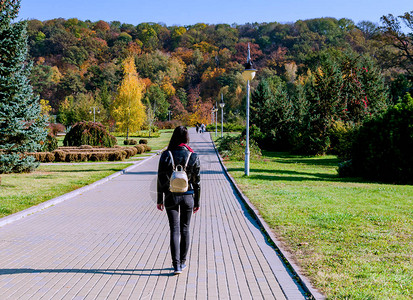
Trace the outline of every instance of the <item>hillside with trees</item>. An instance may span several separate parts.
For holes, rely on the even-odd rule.
[[[102,21],[94,22],[75,19],[55,19],[46,21],[30,20],[28,24],[30,55],[34,62],[31,78],[34,91],[50,104],[58,122],[68,126],[80,121],[94,119],[89,112],[91,107],[100,108],[96,119],[113,131],[127,131],[124,122],[116,119],[120,111],[114,109],[124,77],[124,64],[126,59],[133,60],[136,71],[136,79],[142,87],[138,94],[147,116],[140,116],[139,124],[147,128],[157,121],[167,121],[169,116],[191,126],[199,121],[211,123],[211,109],[223,93],[225,104],[225,119],[229,122],[242,124],[245,117],[245,84],[241,75],[246,59],[248,43],[251,48],[251,57],[258,72],[252,83],[252,120],[254,136],[261,147],[290,150],[298,153],[319,154],[326,153],[334,142],[331,131],[338,127],[351,128],[362,124],[364,120],[382,112],[412,89],[413,55],[411,34],[402,31],[402,23],[412,32],[412,14],[407,13],[401,17],[384,16],[380,25],[365,21],[356,24],[348,19],[320,18],[284,24],[275,22],[238,25],[200,23],[188,26],[170,26],[154,23],[144,23],[137,25]]]

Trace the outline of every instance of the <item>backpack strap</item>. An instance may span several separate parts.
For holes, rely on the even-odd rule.
[[[189,154],[185,164],[184,169],[186,172],[186,168],[189,162],[192,152],[189,152]]]
[[[175,169],[175,165],[173,156],[171,152],[172,151],[168,151],[169,154],[171,158],[173,169],[174,171]],[[184,167],[184,170],[186,170],[186,168],[189,162],[192,152],[187,151],[189,152],[189,154]]]
[[[173,169],[174,171],[175,169],[174,159],[172,154],[171,151],[168,151],[169,154],[171,158]]]

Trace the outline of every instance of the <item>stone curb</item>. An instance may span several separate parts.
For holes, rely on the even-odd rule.
[[[66,194],[57,197],[24,210],[2,218],[0,220],[0,227],[11,223],[19,220],[30,215],[67,200],[85,192],[93,189],[100,185],[105,183],[121,175],[155,157],[163,151],[161,150],[156,153],[128,167],[109,176],[95,182],[86,186],[80,188]]]
[[[283,246],[273,233],[272,230],[262,217],[257,209],[251,202],[242,192],[236,183],[235,179],[230,174],[227,169],[219,152],[211,136],[211,140],[218,157],[220,163],[223,168],[226,175],[234,189],[260,227],[261,227],[263,233],[271,242],[275,250],[287,268],[293,276],[293,280],[300,285],[303,289],[308,295],[308,299],[324,300],[325,296],[320,293],[319,291],[314,288],[306,276],[301,274],[301,270],[299,266],[295,264],[291,256],[287,251],[283,250]]]

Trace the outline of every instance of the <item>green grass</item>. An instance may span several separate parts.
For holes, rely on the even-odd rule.
[[[61,165],[41,166],[32,173],[14,174],[1,174],[0,197],[0,218],[12,214],[56,197],[97,181],[125,168],[131,164],[114,164],[106,165],[65,166]]]
[[[261,161],[251,161],[249,178],[243,175],[244,167],[243,162],[226,161],[226,165],[243,191],[258,209],[260,213],[315,285],[330,299],[413,299],[413,186],[393,185],[368,182],[355,178],[338,178],[336,170],[338,162],[335,156],[313,157],[292,156],[284,153],[264,152]]]

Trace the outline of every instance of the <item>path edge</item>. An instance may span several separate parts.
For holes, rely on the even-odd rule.
[[[252,203],[249,199],[241,190],[223,162],[223,160],[211,136],[211,141],[213,145],[221,166],[234,189],[252,216],[261,228],[262,233],[269,239],[275,250],[280,257],[283,262],[290,270],[292,274],[295,278],[293,278],[303,289],[309,295],[309,299],[323,300],[327,298],[319,292],[316,288],[314,288],[308,278],[301,273],[301,268],[296,264],[294,262],[291,256],[288,252],[284,250],[282,244],[276,237],[269,226],[265,221],[260,214],[258,210]]]
[[[146,162],[160,154],[163,150],[158,151],[152,155],[147,157],[135,164],[99,180],[70,192],[46,201],[21,211],[2,218],[0,220],[0,228],[4,226],[19,220],[57,204],[75,197],[83,193],[93,189],[119,176],[124,174],[130,170]]]

